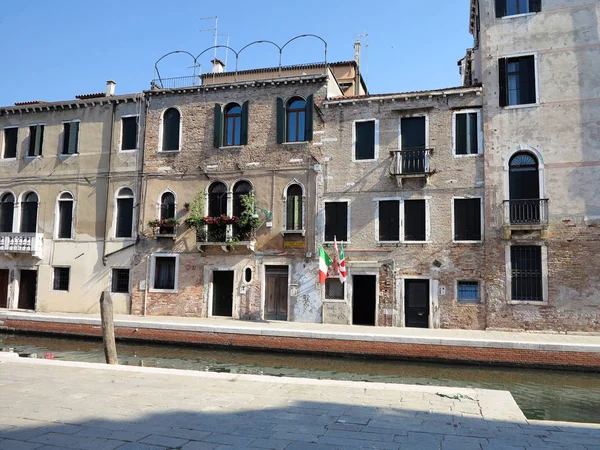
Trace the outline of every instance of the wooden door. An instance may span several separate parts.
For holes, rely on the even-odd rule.
[[[233,308],[233,279],[234,271],[213,271],[213,309],[212,316],[222,316],[231,317]]]
[[[429,328],[429,280],[405,280],[405,327],[412,327]]]
[[[8,295],[9,273],[9,269],[0,269],[0,308],[8,308]]]
[[[19,289],[18,308],[20,309],[35,310],[35,304],[37,281],[37,270],[21,270],[20,273]]]
[[[363,325],[374,326],[376,323],[376,281],[377,279],[375,275],[352,275],[352,325]]]
[[[265,281],[266,285],[265,298],[265,319],[270,320],[287,320],[288,286],[288,266],[266,266],[265,273]]]

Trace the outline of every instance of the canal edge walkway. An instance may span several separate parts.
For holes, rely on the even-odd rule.
[[[193,371],[20,358],[14,354],[0,353],[0,371],[3,375],[0,390],[0,448],[53,448],[44,444],[70,448],[118,449],[126,450],[179,448],[183,450],[264,448],[288,450],[338,450],[351,448],[471,450],[545,449],[594,450],[600,439],[600,425],[527,420],[509,392],[480,389],[325,380],[199,372]]]
[[[282,351],[386,357],[423,360],[572,369],[600,371],[600,334],[568,334],[554,333],[377,327],[270,321],[245,321],[217,318],[115,315],[115,332],[118,339],[173,343],[226,346],[250,349],[269,349]],[[23,332],[38,332],[63,335],[90,336],[101,336],[99,314],[46,313],[15,311],[0,311],[0,330]]]

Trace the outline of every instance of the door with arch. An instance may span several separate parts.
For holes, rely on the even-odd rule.
[[[540,212],[540,190],[538,160],[535,156],[527,152],[519,152],[510,159],[509,166],[509,189],[510,211],[510,224],[533,224],[540,223],[541,216]]]

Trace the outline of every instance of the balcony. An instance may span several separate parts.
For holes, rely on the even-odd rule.
[[[231,251],[233,247],[238,245],[247,247],[250,251],[254,251],[255,240],[253,234],[254,233],[244,232],[235,224],[209,224],[196,229],[196,241],[198,250],[203,251],[206,246],[219,246],[225,251]]]
[[[392,162],[390,168],[390,174],[395,177],[400,187],[404,179],[413,178],[426,178],[432,173],[430,169],[430,158],[433,151],[432,149],[410,149],[408,150],[395,150],[390,152],[392,156]]]
[[[523,230],[544,230],[548,228],[549,221],[548,216],[548,199],[521,199],[517,200],[507,200],[503,202],[504,210],[504,228],[509,232]]]
[[[43,242],[43,233],[0,233],[0,252],[9,253],[14,253],[29,254],[37,258],[42,258]]]

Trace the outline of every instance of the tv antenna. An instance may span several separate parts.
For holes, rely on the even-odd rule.
[[[218,40],[218,16],[212,16],[210,17],[203,17],[199,19],[202,20],[210,20],[214,19],[215,23],[215,24],[214,28],[202,29],[201,28],[200,32],[207,32],[211,31],[213,32],[214,40],[214,57],[216,60],[217,56],[217,50],[216,46],[218,45],[217,38]]]
[[[361,46],[365,48],[365,64],[364,64],[366,68],[365,73],[365,82],[368,87],[368,70],[369,66],[368,61],[369,48],[370,46],[368,38],[368,33],[365,32],[358,35],[357,36],[361,44]]]

